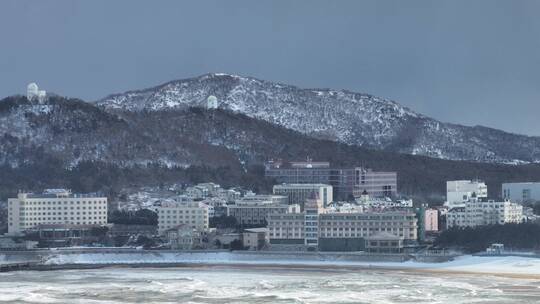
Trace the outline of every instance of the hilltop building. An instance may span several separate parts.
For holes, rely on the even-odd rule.
[[[46,91],[42,90],[39,90],[39,89],[36,83],[29,83],[27,87],[27,99],[30,101],[34,100],[38,100],[41,104],[46,98]]]
[[[218,100],[216,96],[210,95],[207,99],[207,109],[217,109],[218,107]]]

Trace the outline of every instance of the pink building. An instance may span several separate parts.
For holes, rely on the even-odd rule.
[[[426,209],[424,218],[425,220],[425,231],[428,232],[435,232],[439,230],[438,223],[438,210],[434,209]]]

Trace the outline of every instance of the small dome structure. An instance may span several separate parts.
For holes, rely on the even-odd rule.
[[[28,100],[32,100],[33,98],[37,97],[39,90],[39,89],[36,83],[29,83],[27,87],[27,98]]]
[[[216,96],[212,95],[210,95],[207,99],[207,109],[217,109],[218,107],[218,101]]]
[[[39,88],[37,84],[33,82],[27,85],[27,99],[31,101],[37,99],[41,104],[46,98],[46,91],[42,90],[39,90]]]

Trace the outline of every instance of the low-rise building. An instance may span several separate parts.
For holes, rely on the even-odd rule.
[[[490,225],[512,223],[519,223],[523,221],[523,208],[521,205],[508,201],[480,200],[474,198],[464,203],[464,206],[456,207],[449,210],[446,215],[447,217],[446,222],[447,228],[458,227],[473,227],[485,225]]]
[[[200,231],[196,230],[191,226],[182,224],[175,227],[165,230],[165,236],[169,245],[171,249],[178,250],[189,250],[193,249],[195,245],[199,243]]]
[[[185,225],[194,229],[201,231],[208,229],[209,219],[208,207],[206,204],[199,202],[168,202],[160,204],[162,205],[155,208],[158,215],[158,234],[163,235],[166,230],[176,227],[180,225]]]
[[[378,232],[366,238],[366,251],[373,253],[399,253],[403,252],[404,246],[404,238],[395,235],[390,233],[384,232]]]
[[[268,228],[261,227],[263,228],[255,228],[245,229],[242,234],[242,238],[243,246],[249,250],[260,250],[267,246],[269,243]]]
[[[18,234],[42,224],[94,225],[107,225],[107,211],[108,209],[107,198],[96,194],[75,194],[68,190],[64,189],[47,189],[42,193],[38,194],[22,192],[18,193],[17,198],[8,198],[8,234]]]

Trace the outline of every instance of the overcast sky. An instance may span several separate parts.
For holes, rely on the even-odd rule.
[[[312,88],[319,87],[354,90],[392,99],[416,111],[443,121],[471,125],[478,124],[531,135],[540,135],[540,1],[228,1],[44,1],[4,0],[0,2],[0,97],[24,93],[27,82],[36,81],[43,89],[87,100],[95,100],[108,94],[149,87],[171,80],[191,77],[210,72],[225,72]]]

